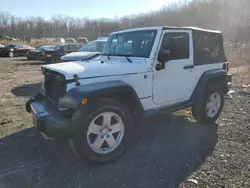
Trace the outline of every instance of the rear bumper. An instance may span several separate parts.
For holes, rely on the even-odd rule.
[[[26,111],[32,114],[33,122],[34,126],[41,132],[45,134],[47,137],[58,138],[70,138],[76,133],[78,125],[77,127],[77,121],[72,121],[72,119],[66,117],[51,104],[50,105],[46,102],[45,104],[45,100],[44,96],[41,94],[39,94],[34,97],[33,97],[26,102]]]

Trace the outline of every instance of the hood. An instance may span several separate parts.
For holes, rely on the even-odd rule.
[[[100,52],[73,52],[71,53],[70,53],[61,57],[61,60],[64,61],[79,61],[89,59],[100,54]]]
[[[53,49],[47,49],[45,50],[44,51],[44,52],[49,54],[54,53],[57,51]]]
[[[42,53],[42,51],[40,50],[30,50],[29,53],[31,54]]]
[[[46,68],[60,73],[64,75],[67,80],[73,79],[73,74],[77,74],[79,78],[89,78],[98,77],[111,76],[127,74],[133,74],[147,72],[150,70],[148,64],[144,61],[146,60],[139,59],[141,60],[134,60],[130,59],[134,62],[128,62],[126,59],[122,58],[117,58],[119,59],[107,60],[102,62],[101,60],[95,59],[88,61],[83,61],[69,62],[46,65],[45,65],[41,67]]]

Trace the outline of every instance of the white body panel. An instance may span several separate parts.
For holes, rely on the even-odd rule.
[[[133,63],[127,62],[129,61],[124,58],[118,57],[113,57],[109,60],[102,61],[101,58],[99,59],[87,61],[82,61],[70,62],[54,64],[46,65],[42,66],[45,68],[53,70],[60,73],[64,74],[67,80],[72,79],[74,74],[77,74],[79,78],[91,78],[98,77],[113,76],[117,75],[136,74],[147,72],[149,72],[149,67],[147,63],[147,61],[142,58],[132,58],[130,59],[134,62]]]
[[[82,85],[100,82],[111,81],[116,80],[120,80],[125,82],[132,86],[140,99],[146,98],[150,98],[151,102],[152,100],[152,96],[151,98],[152,92],[152,72],[146,72],[144,73],[127,75],[123,75],[111,76],[92,78],[88,79],[83,79],[79,80],[80,84]],[[68,85],[67,90],[72,89],[70,88],[76,87],[74,82],[73,84]],[[146,74],[147,78],[145,80],[145,76]]]
[[[158,71],[154,69],[153,92],[153,102],[156,104],[166,105],[184,101],[189,99],[194,88],[197,82],[196,76],[191,69],[184,69],[183,67],[187,65],[193,65],[193,50],[192,35],[192,31],[188,30],[182,30],[181,33],[187,33],[189,36],[189,59],[175,60],[168,61],[165,65],[165,69]],[[162,41],[164,34],[173,33],[177,33],[181,30],[166,30],[162,32],[161,41]],[[154,64],[160,63],[156,60]]]
[[[208,70],[221,68],[225,62],[221,63],[210,64],[199,66],[195,66],[190,69],[184,69],[184,66],[194,65],[193,39],[192,30],[165,30],[162,34],[161,41],[162,41],[164,34],[173,33],[187,33],[189,36],[189,58],[187,59],[175,60],[171,60],[165,64],[165,68],[157,72],[154,68],[153,91],[153,101],[155,104],[163,106],[178,103],[189,100],[202,74],[203,73]],[[160,63],[156,60],[154,64]]]

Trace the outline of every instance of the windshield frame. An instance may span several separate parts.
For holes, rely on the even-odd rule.
[[[107,42],[106,43],[104,47],[101,55],[114,56],[121,56],[130,57],[145,58],[149,58],[151,53],[154,46],[155,41],[157,36],[158,30],[154,29],[149,29],[151,30],[144,30],[128,31],[119,33],[115,33],[110,35]],[[145,52],[143,51],[144,54],[140,53],[141,54],[137,53],[132,54],[130,53],[114,53],[114,50],[113,53],[111,52],[113,47],[113,43],[112,45],[113,40],[118,40],[120,34],[121,36],[124,35],[129,34],[128,36],[133,34],[134,32],[135,36],[139,34],[140,35],[142,35],[142,33],[154,33],[154,37],[153,35],[151,39],[151,44],[149,50]],[[142,38],[141,42],[144,40],[146,40],[146,36],[145,39],[142,36],[141,40]],[[126,44],[127,42],[128,43],[129,40],[127,40]],[[117,45],[118,43],[114,44]],[[125,44],[125,43],[121,43],[124,44]]]

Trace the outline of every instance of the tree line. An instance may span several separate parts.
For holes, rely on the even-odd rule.
[[[249,41],[250,37],[250,0],[193,0],[189,1],[181,0],[180,1],[163,7],[159,10],[137,15],[125,16],[121,18],[107,19],[103,18],[97,19],[90,19],[87,17],[75,17],[59,15],[56,15],[47,20],[41,17],[37,17],[23,18],[12,15],[7,12],[0,12],[0,35],[6,35],[18,38],[32,38],[55,37],[86,37],[91,40],[101,36],[108,36],[111,32],[124,29],[148,26],[157,26],[161,25],[176,26],[195,26],[208,29],[217,29],[223,31],[226,41],[233,42]]]

